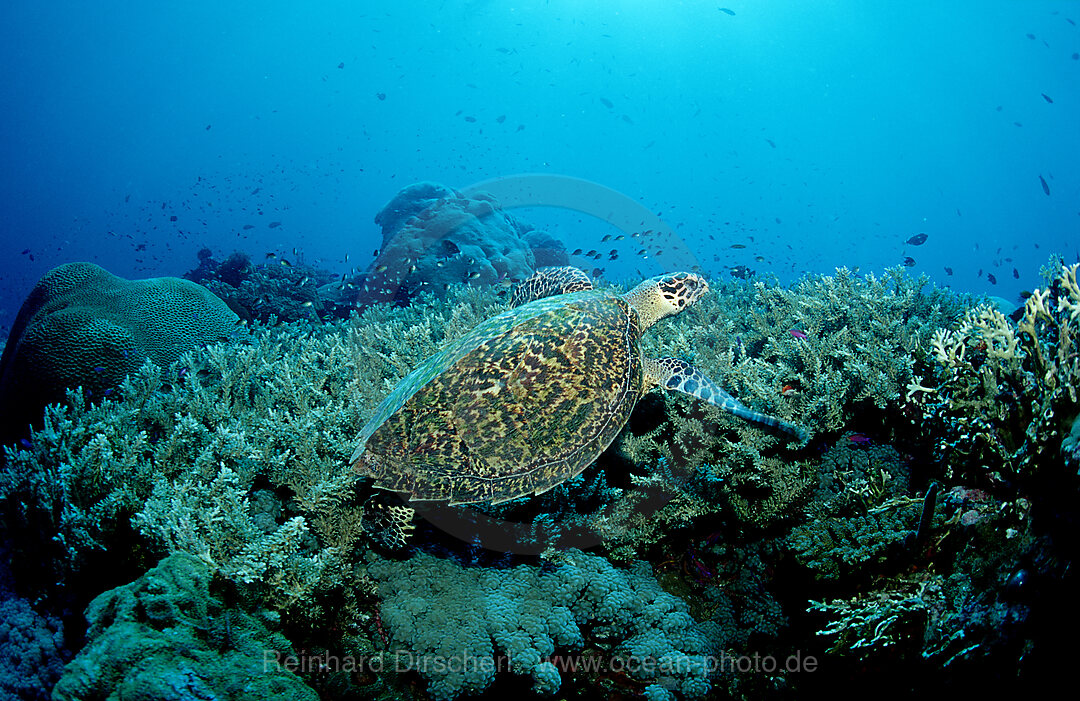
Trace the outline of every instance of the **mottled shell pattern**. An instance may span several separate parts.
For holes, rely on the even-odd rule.
[[[457,504],[486,501],[495,503],[542,492],[580,473],[616,438],[645,389],[642,376],[639,315],[624,298],[605,292],[588,289],[535,300],[486,320],[461,339],[424,361],[397,386],[365,427],[353,459],[357,473],[374,478],[375,486],[405,494],[416,500],[437,500]]]

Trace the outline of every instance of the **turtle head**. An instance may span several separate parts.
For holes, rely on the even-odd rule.
[[[625,299],[638,313],[640,326],[644,330],[660,319],[680,312],[693,304],[709,291],[708,285],[704,278],[696,274],[684,272],[675,272],[645,280],[626,294]]]

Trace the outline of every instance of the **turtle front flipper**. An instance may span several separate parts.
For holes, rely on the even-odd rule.
[[[544,268],[537,271],[518,286],[512,297],[510,305],[513,308],[539,299],[562,294],[593,289],[592,281],[584,272],[577,268],[569,266]]]
[[[658,359],[642,358],[642,367],[646,388],[658,386],[670,391],[678,391],[688,394],[718,407],[724,411],[747,420],[776,428],[790,434],[803,441],[808,438],[805,429],[772,416],[751,410],[718,386],[697,369],[685,361],[674,358],[662,358]]]

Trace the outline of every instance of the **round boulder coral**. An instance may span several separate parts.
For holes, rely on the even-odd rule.
[[[0,363],[0,437],[5,443],[26,433],[28,424],[39,421],[46,404],[63,400],[66,389],[81,386],[93,399],[105,396],[148,359],[162,367],[178,359],[184,352],[226,337],[235,327],[238,318],[224,303],[205,288],[187,280],[169,277],[129,281],[114,275],[93,263],[79,262],[59,266],[42,277],[22,305],[14,323]]]

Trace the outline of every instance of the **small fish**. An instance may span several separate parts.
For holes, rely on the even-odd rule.
[[[603,276],[604,272],[604,268],[594,268],[591,275],[594,278],[599,278]]]
[[[480,277],[482,272],[478,271],[474,271],[469,274],[468,278],[471,279],[475,279]]]
[[[177,215],[171,215],[169,219],[170,222],[174,222],[178,219]]]
[[[249,230],[255,228],[254,225],[249,224],[245,224],[242,228],[244,230]]]
[[[953,274],[953,269],[947,266],[943,268],[948,276],[952,276]]]
[[[590,250],[584,255],[587,257],[596,257],[598,251],[594,250]]]
[[[20,438],[18,442],[21,448],[28,450],[32,449],[33,445],[29,440],[25,438]]]
[[[495,121],[500,124],[504,123],[506,119],[506,115],[501,115],[497,117]]]
[[[1047,182],[1042,175],[1039,175],[1039,179],[1044,192],[1048,197],[1050,194],[1050,189]]]
[[[610,241],[612,239],[612,235],[608,234],[603,237],[601,241],[602,243]]]
[[[268,228],[276,228],[280,226],[282,222],[278,221],[273,221],[268,224]]]
[[[916,261],[910,256],[906,256],[903,260],[903,265],[906,267],[913,267],[916,265]]]
[[[761,255],[757,255],[756,257],[755,255],[755,261],[758,262],[765,262],[765,257]]]
[[[987,273],[987,279],[992,285],[996,285],[997,283],[996,277],[991,273]]]
[[[792,385],[788,384],[789,385],[784,385],[780,392],[781,396],[790,397],[798,394],[799,392],[797,388]]]
[[[789,333],[795,338],[801,340],[807,339],[808,335],[804,332],[798,329],[793,328],[789,329]]]
[[[338,69],[343,69],[345,66],[344,62],[339,62],[338,66]]]
[[[300,305],[303,307],[311,307],[313,306],[313,302],[309,300],[307,300]]]
[[[872,441],[869,437],[864,434],[860,433],[855,433],[848,436],[848,440],[853,444],[861,446],[871,445]]]
[[[928,238],[927,234],[923,233],[918,234],[913,236],[906,241],[906,243],[912,245],[917,246],[921,245],[926,242]]]
[[[770,139],[766,138],[766,142],[773,148],[774,148],[775,150],[776,146],[775,142]]]
[[[477,121],[476,117],[469,115],[471,116],[465,116],[463,120],[469,123],[474,123]]]
[[[1053,99],[1044,93],[1040,93],[1046,102],[1051,104],[1054,102]]]
[[[730,16],[735,16],[736,13],[732,10],[728,8],[718,8],[720,12],[721,11]]]
[[[26,255],[30,254],[31,250],[32,249],[26,248],[21,253],[21,255]]]
[[[384,264],[379,266],[375,269],[375,272],[381,273],[386,271],[388,268],[388,266]]]
[[[621,234],[616,236],[615,236],[614,240],[616,241],[620,241],[625,240],[625,236]]]
[[[209,131],[211,129],[211,125],[209,124],[207,124],[205,128],[206,131]]]
[[[102,366],[95,366],[93,369],[94,372],[100,373],[104,371],[106,367]]]
[[[578,256],[582,254],[583,250],[579,248],[578,249],[574,249],[576,250],[570,255]]]
[[[614,103],[604,97],[600,97],[599,100],[606,108],[611,109],[614,107]]]
[[[276,254],[273,252],[269,252],[265,254],[265,258],[267,259],[271,259],[276,258]]]
[[[1020,275],[1017,268],[1013,268],[1013,275],[1014,279],[1019,279]]]
[[[287,259],[281,258],[280,263],[285,267],[292,267],[292,264]]]
[[[731,249],[745,249],[747,245],[739,243],[729,245]]]
[[[380,92],[376,93],[377,100],[383,101],[387,98],[386,93]]]

